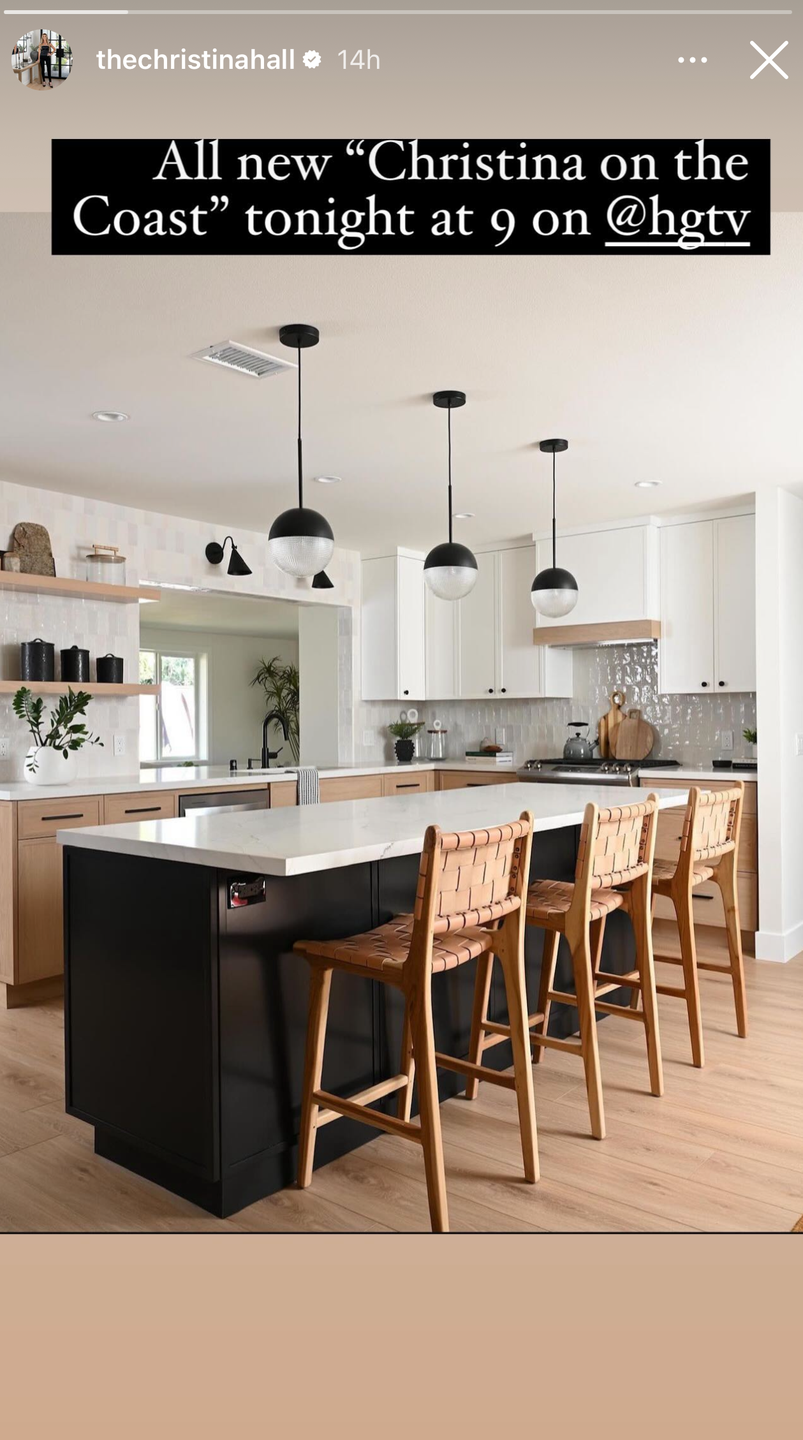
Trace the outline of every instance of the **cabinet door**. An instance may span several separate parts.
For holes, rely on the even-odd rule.
[[[725,518],[715,522],[715,628],[716,689],[734,692],[755,691],[756,685],[755,559],[755,521],[752,515]]]
[[[18,959],[16,981],[22,984],[61,974],[63,970],[62,849],[54,837],[19,841],[18,847]]]
[[[477,554],[478,577],[473,590],[459,602],[460,610],[459,624],[460,630],[460,694],[462,698],[480,698],[495,694],[497,689],[496,660],[496,553]]]
[[[631,526],[618,529],[594,531],[561,537],[557,540],[557,564],[574,574],[578,587],[577,605],[567,616],[554,618],[538,615],[538,626],[582,625],[649,618],[649,584],[650,532],[645,526]],[[550,541],[539,541],[537,548],[537,571],[552,566],[552,549]]]
[[[665,526],[661,535],[661,638],[659,644],[659,687],[665,693],[711,693],[714,689],[714,540],[713,521]]]
[[[425,638],[423,561],[400,554],[398,562],[396,627],[397,631],[398,677],[397,699],[423,699],[426,693],[424,642]]]
[[[543,693],[542,677],[543,664],[533,640],[535,613],[531,600],[531,587],[536,571],[535,545],[498,552],[498,601],[497,618],[498,642],[497,693],[517,697],[537,697]]]
[[[459,604],[435,596],[425,584],[426,695],[428,699],[439,700],[453,699],[459,697],[459,629],[460,609]]]

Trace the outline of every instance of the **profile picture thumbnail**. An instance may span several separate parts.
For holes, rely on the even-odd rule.
[[[59,31],[37,28],[21,36],[12,48],[12,75],[19,83],[31,90],[38,91],[54,90],[68,79],[72,71],[73,55],[70,44]]]

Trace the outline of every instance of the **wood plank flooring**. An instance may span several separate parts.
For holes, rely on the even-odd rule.
[[[647,1065],[641,1028],[610,1018],[599,1027],[608,1132],[604,1143],[590,1139],[582,1070],[574,1057],[549,1051],[535,1073],[542,1179],[534,1188],[522,1180],[514,1095],[484,1084],[474,1104],[456,1098],[442,1107],[451,1229],[466,1232],[619,1232],[708,1231],[789,1232],[803,1212],[803,965],[803,956],[785,966],[746,960],[751,1034],[742,1042],[736,1037],[730,986],[718,976],[700,975],[707,1061],[704,1071],[693,1070],[683,1003],[664,996],[659,1000],[667,1093],[659,1100],[647,1092]],[[316,1172],[309,1191],[285,1190],[223,1222],[93,1154],[91,1129],[64,1114],[61,1003],[51,1002],[40,1007],[0,1012],[0,1229],[9,1232],[379,1232],[429,1229],[420,1149],[388,1135]],[[669,952],[674,944],[669,928],[662,930],[659,948]]]

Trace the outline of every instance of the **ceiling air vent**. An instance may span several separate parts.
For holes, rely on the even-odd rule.
[[[297,368],[294,363],[233,341],[226,341],[211,345],[192,354],[191,358],[232,370],[257,378],[269,377],[284,371]]]

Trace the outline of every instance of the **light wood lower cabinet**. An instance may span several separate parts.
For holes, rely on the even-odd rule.
[[[62,849],[55,838],[48,838],[21,840],[18,847],[18,869],[17,960],[15,978],[17,984],[26,984],[63,973],[62,858]]]
[[[444,771],[438,773],[438,788],[442,790],[449,790],[459,788],[469,788],[484,785],[495,785],[515,782],[517,778],[516,771],[499,773],[477,772],[470,770],[464,771]]]
[[[382,794],[387,796],[429,792],[434,789],[435,772],[428,771],[416,774],[412,773],[388,774],[382,777]]]
[[[176,794],[172,792],[150,792],[107,795],[103,799],[104,817],[103,823],[107,824],[128,823],[137,821],[154,820],[174,818],[177,813]]]
[[[268,784],[269,798],[269,805],[271,809],[296,806],[297,802],[297,782],[289,781],[273,782]]]
[[[323,779],[320,783],[320,799],[322,803],[331,801],[373,798],[381,796],[383,792],[381,775],[365,775],[363,776],[346,776]]]

